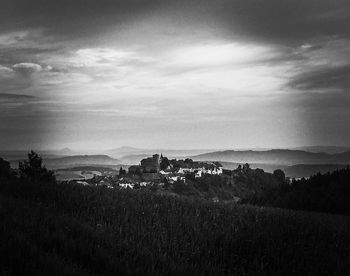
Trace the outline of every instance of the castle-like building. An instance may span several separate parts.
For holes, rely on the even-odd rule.
[[[146,173],[159,173],[160,169],[161,157],[157,154],[152,155],[154,156],[144,159],[141,160],[141,167],[143,172]]]
[[[160,154],[155,154],[151,157],[147,158],[141,160],[140,165],[134,166],[129,167],[129,173],[133,174],[148,173],[159,173],[160,171],[160,164],[162,160],[162,158],[158,155]]]

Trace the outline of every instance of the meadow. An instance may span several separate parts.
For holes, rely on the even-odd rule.
[[[85,187],[78,185],[47,183],[32,183],[19,180],[6,182],[0,179],[0,253],[1,257],[0,274],[5,275],[350,275],[350,217],[243,205],[216,203],[179,197],[159,195],[146,190],[112,190],[101,187]]]

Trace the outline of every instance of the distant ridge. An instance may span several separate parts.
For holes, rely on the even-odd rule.
[[[57,151],[57,153],[59,153],[63,155],[70,155],[74,154],[72,150],[70,148],[66,147],[62,149]]]
[[[301,147],[289,148],[292,150],[300,150],[317,153],[327,153],[331,154],[342,153],[349,151],[350,151],[350,146],[346,147],[347,146],[303,146],[305,147]]]
[[[162,154],[168,157],[172,158],[187,157],[193,155],[201,154],[214,151],[211,149],[164,149],[159,148],[149,149],[136,148],[127,146],[123,146],[118,148],[107,150],[102,151],[103,153],[113,157],[114,158],[123,159],[123,157],[127,158],[127,159],[131,160],[132,156],[149,156],[156,153]],[[141,160],[139,160],[135,163],[137,163]]]
[[[120,160],[109,157],[111,156],[105,155],[75,155],[71,156],[63,157],[59,158],[49,159],[44,160],[44,164],[49,168],[56,168],[76,166],[89,165],[118,165],[120,164]]]
[[[350,151],[335,154],[323,153],[317,153],[304,151],[300,150],[296,150],[274,149],[275,150],[259,151],[236,151],[234,150],[220,151],[197,155],[191,157],[195,160],[202,161],[218,161],[242,163],[256,163],[275,164],[284,165],[307,164],[346,164],[350,163]]]

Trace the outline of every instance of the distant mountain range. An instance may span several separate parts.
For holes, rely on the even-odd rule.
[[[145,149],[126,146],[118,148],[96,152],[96,154],[105,154],[115,158],[121,159],[121,160],[125,159],[128,164],[136,164],[141,160],[136,160],[136,158],[141,157],[140,159],[153,154],[157,153],[161,153],[169,158],[186,158],[191,156],[195,156],[210,153],[217,152],[234,151],[229,149],[166,149],[162,148],[154,149]],[[282,149],[281,150],[301,152],[318,153],[324,153],[333,154],[342,153],[350,151],[350,147],[336,146],[305,146],[303,147],[296,147],[292,148]],[[235,149],[234,152],[260,152],[279,151],[279,149],[259,148],[255,148],[253,149]]]
[[[279,164],[280,166],[284,166],[300,164],[350,164],[350,151],[346,152],[333,154],[325,153],[317,153],[298,150],[278,150],[256,151],[240,151],[228,150],[226,151],[220,151],[197,155],[190,157],[197,161],[221,161],[237,163],[252,163],[275,164]]]
[[[214,151],[212,150],[214,149],[146,149],[136,148],[124,146],[124,147],[117,148],[103,151],[103,153],[108,155],[114,158],[117,158],[122,159],[123,157],[127,158],[131,158],[133,156],[148,156],[152,155],[156,153],[161,154],[168,157],[169,158],[175,158],[184,157],[192,155],[196,155]],[[137,163],[140,161],[139,159]]]

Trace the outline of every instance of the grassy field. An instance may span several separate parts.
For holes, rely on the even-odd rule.
[[[0,187],[0,252],[1,258],[0,275],[350,275],[350,217],[274,209],[196,201],[168,196],[162,196],[146,191],[111,190],[100,187],[87,187],[57,184],[32,186],[19,183],[10,186],[2,183]]]

